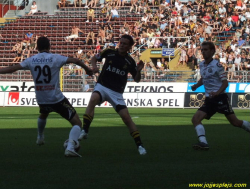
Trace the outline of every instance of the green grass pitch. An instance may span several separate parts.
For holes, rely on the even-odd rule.
[[[79,152],[83,158],[64,158],[63,142],[67,139],[71,124],[53,112],[48,118],[45,133],[45,145],[40,147],[35,144],[37,133],[36,126],[39,108],[35,107],[0,107],[0,189],[188,189],[190,183],[246,183],[250,189],[250,134],[241,129],[235,128],[229,124],[223,115],[217,114],[209,121],[204,121],[207,139],[210,146],[210,151],[194,151],[191,145],[197,141],[196,133],[191,123],[191,118],[197,109],[175,109],[131,108],[129,110],[134,121],[137,125],[143,142],[148,152],[146,156],[140,156],[128,131],[115,111],[111,108],[96,108],[95,118],[90,128],[89,139],[81,141],[81,148]],[[237,117],[250,121],[249,110],[235,110]],[[76,108],[81,119],[86,108]]]

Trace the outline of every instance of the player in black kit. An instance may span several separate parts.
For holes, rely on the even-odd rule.
[[[132,47],[134,43],[133,38],[129,35],[123,35],[120,40],[118,49],[107,49],[100,53],[100,55],[92,56],[91,63],[93,67],[93,72],[98,72],[99,70],[95,62],[100,61],[104,58],[106,59],[96,85],[93,92],[85,113],[83,117],[84,126],[81,134],[78,140],[86,139],[90,125],[93,120],[95,106],[100,104],[105,101],[109,102],[120,116],[128,128],[131,135],[135,141],[140,155],[145,155],[146,151],[142,144],[139,133],[135,124],[132,120],[127,107],[123,98],[123,94],[127,81],[127,76],[129,72],[131,74],[135,82],[139,82],[141,78],[141,70],[143,69],[144,65],[143,61],[140,61],[137,65],[134,60],[128,53]]]

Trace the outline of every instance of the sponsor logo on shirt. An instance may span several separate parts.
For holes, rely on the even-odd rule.
[[[109,71],[117,74],[123,76],[125,75],[125,71],[118,69],[114,67],[111,67],[111,65],[109,65],[106,70],[107,71]]]
[[[52,57],[50,58],[33,58],[32,61],[34,63],[44,63],[53,62],[53,58]]]

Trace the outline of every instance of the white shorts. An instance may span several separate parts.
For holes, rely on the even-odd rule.
[[[78,38],[78,35],[69,35],[71,36],[67,36],[66,39]]]
[[[93,92],[97,92],[101,95],[101,99],[100,104],[101,104],[106,101],[107,101],[112,105],[115,110],[116,110],[116,106],[119,105],[126,106],[123,96],[123,94],[116,92],[98,83],[97,83],[94,88]]]

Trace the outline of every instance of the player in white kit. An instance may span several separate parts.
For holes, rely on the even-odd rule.
[[[209,146],[206,139],[204,126],[202,124],[202,119],[210,119],[216,112],[221,113],[225,115],[227,119],[233,126],[238,127],[250,132],[250,123],[246,121],[238,119],[235,114],[229,102],[228,96],[225,92],[226,88],[228,87],[228,83],[226,74],[222,66],[218,60],[212,58],[215,52],[215,45],[211,42],[203,42],[201,45],[201,50],[204,60],[199,64],[200,70],[201,78],[198,83],[192,86],[192,90],[194,91],[200,86],[204,85],[205,89],[205,103],[198,110],[194,115],[192,119],[192,122],[195,128],[199,141],[197,144],[193,145],[194,149],[208,150]]]
[[[46,125],[46,121],[48,116],[50,112],[56,112],[70,122],[72,126],[72,128],[69,134],[69,140],[68,145],[65,151],[65,156],[70,157],[82,157],[74,150],[74,146],[77,141],[81,131],[82,123],[78,115],[75,110],[69,102],[62,93],[60,89],[59,80],[59,76],[60,68],[65,64],[70,63],[74,63],[84,68],[88,75],[92,75],[92,70],[88,67],[82,62],[78,59],[73,58],[69,58],[58,54],[53,54],[49,52],[50,48],[50,42],[48,38],[44,37],[40,37],[37,41],[37,48],[39,53],[29,58],[17,65],[0,69],[0,74],[11,73],[22,69],[26,69],[30,70],[33,77],[35,88],[36,98],[40,108],[40,115],[38,119],[38,135],[36,143],[39,145],[44,145],[44,130]]]

